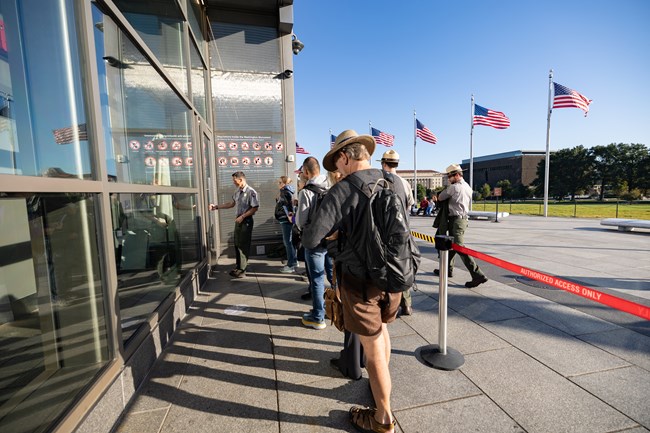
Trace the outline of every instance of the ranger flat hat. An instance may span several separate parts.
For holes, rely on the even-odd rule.
[[[462,170],[463,171],[460,165],[456,164],[452,164],[446,168],[446,174],[452,174],[457,172],[462,174]]]
[[[377,161],[382,162],[399,162],[400,157],[398,153],[394,150],[390,149],[383,154],[381,159]]]
[[[376,146],[374,138],[369,135],[359,135],[355,130],[345,130],[336,137],[334,144],[330,150],[323,159],[323,167],[327,170],[333,172],[337,171],[335,163],[335,158],[338,152],[346,146],[355,143],[360,143],[364,145],[370,155],[372,155]]]

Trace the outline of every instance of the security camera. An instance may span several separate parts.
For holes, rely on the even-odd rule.
[[[283,72],[285,78],[291,78],[293,74],[293,71],[288,69]]]
[[[299,40],[297,38],[294,34],[292,37],[292,50],[295,56],[296,55],[304,48],[304,44]]]

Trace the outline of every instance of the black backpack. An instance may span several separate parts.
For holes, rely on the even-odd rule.
[[[402,183],[393,174],[382,171],[384,177],[379,179],[372,190],[369,186],[354,174],[348,176],[343,180],[349,182],[368,198],[368,206],[360,207],[362,214],[351,232],[346,234],[346,247],[351,248],[359,262],[365,267],[366,277],[384,291],[395,293],[406,291],[414,285],[416,275],[421,259],[419,250],[411,235],[405,203],[401,197],[404,193]]]
[[[315,211],[320,205],[325,195],[328,191],[327,189],[315,184],[311,183],[306,185],[302,188],[311,191],[315,194],[316,200],[314,204],[309,208],[308,213],[307,219],[305,224],[310,224]]]

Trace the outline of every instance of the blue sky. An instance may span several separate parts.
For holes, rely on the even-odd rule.
[[[413,169],[413,109],[417,111],[417,118],[437,135],[438,143],[433,145],[417,140],[417,168],[443,171],[450,164],[469,158],[471,94],[479,105],[505,113],[511,119],[511,127],[503,131],[480,125],[474,128],[474,157],[516,150],[545,150],[546,138],[549,68],[554,70],[554,81],[578,91],[593,100],[587,118],[580,109],[557,109],[552,112],[550,141],[552,150],[583,145],[587,147],[621,142],[650,144],[649,116],[646,109],[650,92],[650,0],[606,0],[525,1],[505,0],[500,2],[403,0],[399,2],[383,0],[295,0],[294,5],[294,32],[306,46],[294,60],[297,142],[320,160],[329,148],[329,128],[335,135],[346,128],[368,134],[368,124],[396,136],[395,149],[401,154],[401,169]],[[379,145],[376,154],[387,149]]]

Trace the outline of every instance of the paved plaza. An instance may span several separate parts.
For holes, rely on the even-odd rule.
[[[493,433],[623,432],[632,433],[650,432],[650,322],[553,288],[540,285],[507,271],[479,261],[491,281],[469,291],[462,284],[470,278],[459,259],[449,284],[447,344],[464,355],[464,365],[455,371],[436,370],[426,365],[419,356],[421,347],[438,342],[438,278],[431,273],[437,266],[437,253],[432,246],[420,241],[424,259],[413,300],[414,315],[402,317],[389,326],[393,347],[390,367],[393,380],[392,406],[400,432]],[[344,335],[331,326],[321,331],[304,328],[299,321],[311,302],[299,299],[308,284],[298,276],[278,273],[283,264],[279,260],[255,257],[246,278],[234,280],[227,275],[233,260],[223,258],[114,431],[123,433],[282,432],[328,432],[353,431],[346,412],[354,404],[372,405],[367,376],[358,381],[348,380],[330,367],[329,360],[338,355]],[[648,306],[650,302],[650,231],[621,232],[601,226],[597,220],[511,216],[498,223],[472,220],[466,236],[466,247]],[[411,229],[433,235],[432,218],[413,217]]]

